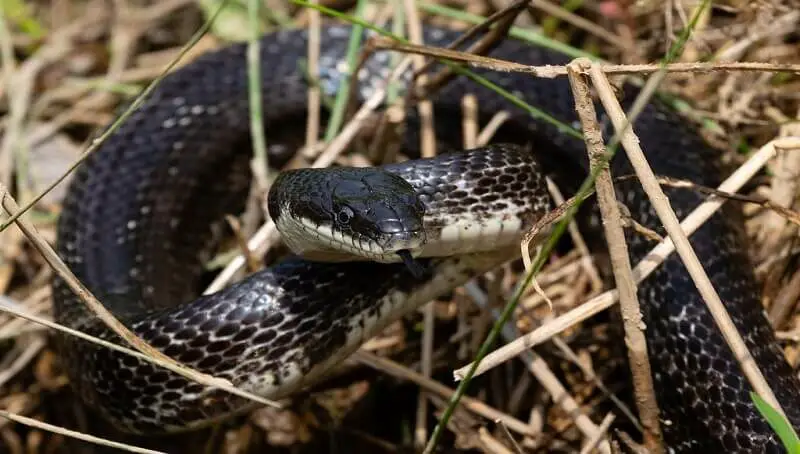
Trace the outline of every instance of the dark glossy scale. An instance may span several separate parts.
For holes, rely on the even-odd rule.
[[[434,272],[415,282],[402,265],[316,264],[292,260],[258,273],[216,294],[197,299],[196,288],[213,222],[242,208],[249,182],[247,167],[250,154],[245,46],[235,45],[206,56],[168,76],[135,114],[78,170],[65,201],[58,232],[58,251],[78,277],[146,340],[183,362],[273,398],[293,391],[348,354],[353,347],[380,328],[385,316],[397,317],[408,310],[394,304],[413,294],[411,305],[427,302],[441,284],[456,285],[501,260],[466,256],[435,263]],[[675,452],[781,452],[780,446],[749,400],[750,389],[679,259],[673,256],[640,286],[649,346],[667,442]],[[210,392],[149,364],[70,338],[59,341],[73,383],[86,401],[98,407],[124,429],[148,432],[176,429],[240,409],[244,402],[220,392]],[[800,385],[783,357],[760,305],[758,287],[743,248],[739,217],[731,211],[716,215],[692,236],[691,242],[751,351],[795,427],[800,426]],[[515,116],[499,133],[499,140],[529,145],[542,163],[566,188],[580,184],[587,168],[583,143],[527,116],[490,91],[460,77],[434,96],[438,138],[451,149],[460,149],[460,98],[468,92],[477,96],[483,120],[506,108]],[[298,63],[306,54],[305,32],[287,30],[262,38],[263,101],[268,142],[303,135],[306,85]],[[709,187],[719,184],[718,153],[704,143],[681,117],[654,103],[644,110],[635,127],[651,165],[657,174],[687,179]],[[568,124],[577,122],[567,79],[540,79],[521,74],[482,73],[487,78]],[[55,315],[60,322],[108,338],[114,337],[82,309],[82,304],[60,280],[54,282]],[[349,27],[323,28],[322,88],[334,94],[341,76],[336,64],[344,53]],[[525,64],[561,64],[565,57],[509,39],[491,55]],[[648,201],[634,181],[617,185],[618,193],[636,220],[663,233]],[[388,54],[377,54],[359,77],[361,96],[368,95],[385,69]],[[681,218],[702,200],[687,190],[668,189],[673,207]],[[457,34],[428,27],[426,42],[443,46]],[[634,262],[652,246],[638,235],[628,235]],[[622,156],[612,165],[615,175],[631,172]],[[626,107],[636,95],[636,89],[626,86],[623,100]],[[407,145],[416,146],[416,130],[410,129]]]

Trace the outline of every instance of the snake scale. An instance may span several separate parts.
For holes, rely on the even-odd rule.
[[[235,385],[270,398],[282,398],[314,381],[388,323],[510,257],[492,252],[421,260],[426,271],[416,279],[403,264],[320,263],[292,257],[211,295],[196,296],[208,245],[222,216],[243,209],[249,185],[250,138],[245,45],[235,44],[203,56],[166,77],[137,110],[77,170],[66,197],[58,226],[57,251],[81,281],[139,336],[168,355],[203,372],[231,380]],[[678,257],[674,254],[638,288],[665,437],[671,452],[783,452],[779,443],[750,401],[750,388]],[[152,433],[190,428],[248,408],[246,400],[209,389],[147,363],[68,336],[57,339],[71,381],[81,398],[127,432]],[[730,208],[712,217],[690,240],[754,357],[795,427],[800,426],[800,385],[782,353],[760,305],[758,287],[746,254],[738,214]],[[574,189],[585,176],[588,166],[583,142],[520,110],[492,91],[459,76],[432,96],[441,149],[460,150],[460,101],[465,94],[475,94],[483,121],[502,109],[512,115],[498,133],[497,140],[525,145],[562,187]],[[308,84],[301,68],[307,45],[306,30],[284,30],[264,36],[261,42],[263,103],[271,164],[279,167],[288,160],[290,144],[299,144],[305,122]],[[679,115],[653,100],[634,125],[654,172],[714,187],[722,180],[717,155]],[[542,79],[520,74],[477,71],[482,76],[568,124],[578,126],[567,79]],[[327,95],[334,94],[343,75],[342,61],[351,29],[343,25],[323,27],[319,85]],[[119,340],[92,315],[58,277],[53,282],[56,320],[105,339]],[[565,56],[507,38],[490,55],[524,64],[565,64]],[[618,196],[638,222],[663,234],[654,211],[636,181],[617,183]],[[375,53],[358,74],[358,98],[369,96],[388,72],[388,53]],[[506,186],[490,200],[500,202],[540,191],[541,179],[530,179]],[[702,201],[702,196],[685,189],[665,189],[679,218]],[[444,46],[459,35],[454,31],[428,26],[425,30],[426,44]],[[639,235],[627,233],[632,261],[636,262],[653,244]],[[484,165],[507,165],[502,147],[489,147]],[[615,176],[632,172],[622,152],[611,165]],[[418,130],[410,126],[404,140],[410,155],[418,145]],[[626,85],[620,95],[627,109],[638,90]],[[455,166],[449,177],[446,169],[439,180],[471,175]]]

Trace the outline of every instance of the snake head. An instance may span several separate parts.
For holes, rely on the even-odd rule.
[[[415,256],[425,244],[426,236],[423,222],[425,207],[412,185],[399,176],[376,168],[341,168],[303,169],[284,172],[277,178],[269,194],[269,211],[286,244],[296,253],[310,259],[323,261],[368,260],[387,263],[403,261],[397,252],[406,251]]]

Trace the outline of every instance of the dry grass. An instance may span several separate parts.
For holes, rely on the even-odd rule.
[[[93,130],[112,121],[117,104],[155,79],[204,21],[202,3],[189,0],[112,2],[97,0],[0,0],[5,8],[25,4],[30,17],[4,15],[0,23],[0,116],[0,197],[6,208],[27,204],[78,158]],[[605,435],[612,423],[639,439],[641,427],[626,404],[633,393],[615,319],[598,315],[615,303],[616,291],[603,293],[593,260],[583,249],[556,256],[537,277],[538,290],[529,290],[503,334],[506,343],[525,333],[531,333],[492,355],[470,392],[449,423],[445,446],[488,452],[587,452],[593,445],[609,450]],[[297,451],[393,452],[413,446],[421,449],[452,393],[451,370],[470,362],[516,282],[521,268],[508,266],[489,274],[483,286],[471,285],[455,291],[450,300],[434,302],[419,319],[424,335],[399,323],[365,345],[340,378],[296,400],[285,410],[266,408],[215,429],[164,441],[158,448],[172,452],[259,452],[268,446]],[[800,135],[800,78],[795,74],[762,71],[800,61],[799,13],[777,0],[757,2],[728,1],[705,14],[675,69],[661,84],[664,91],[689,102],[680,104],[688,118],[704,126],[705,138],[728,151],[723,158],[741,171],[720,190],[745,192],[796,210],[799,155],[771,145],[797,146],[779,137]],[[96,435],[108,435],[102,424],[79,410],[41,324],[50,321],[49,285],[54,257],[40,254],[54,238],[61,184],[24,218],[41,243],[31,243],[14,225],[0,233],[0,306],[10,308],[0,313],[0,415],[16,415],[13,420],[0,418],[1,452],[78,452],[73,443],[47,426],[31,428],[32,420]],[[574,13],[548,1],[534,1],[515,23],[543,25],[553,37],[601,54],[606,61],[628,64],[606,68],[608,73],[645,76],[658,67],[646,64],[658,59],[693,15],[696,1],[630,2],[620,0],[588,2]],[[800,335],[797,225],[764,204],[744,204],[752,253],[764,291],[764,303],[792,364],[800,364]],[[346,148],[380,102],[380,93],[357,111],[321,154],[314,154],[318,135],[311,120],[307,137],[309,166],[365,162],[365,156],[348,153]],[[402,9],[411,25],[429,16],[436,4],[393,1],[368,3],[364,13],[370,18],[388,17],[391,8]],[[313,25],[320,21],[315,13],[278,0],[267,0],[270,16]],[[247,246],[260,256],[278,241],[273,224],[254,229]],[[489,140],[493,126],[473,124],[469,99],[465,101],[465,145]],[[450,2],[471,13],[486,16],[514,3],[508,0]],[[206,291],[222,288],[248,261],[238,255]],[[215,32],[239,31],[247,16],[220,15]],[[224,41],[208,34],[193,47],[182,63]],[[450,53],[450,57],[517,70],[512,64]],[[633,279],[640,281],[653,261],[632,267]],[[430,126],[426,128],[425,154],[436,153]],[[545,75],[564,77],[567,68],[535,68]],[[466,28],[463,21],[439,16],[435,20]],[[112,434],[110,438],[144,446],[154,440],[125,440]],[[507,362],[532,344],[538,349]],[[664,241],[653,253],[663,253],[672,244]],[[421,65],[419,60],[407,58],[400,66]],[[311,92],[308,104],[318,106],[319,95]],[[422,118],[431,113],[421,104]],[[307,70],[317,71],[312,58]],[[343,3],[319,1],[331,7]]]

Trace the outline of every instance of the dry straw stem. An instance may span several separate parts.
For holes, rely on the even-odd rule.
[[[602,377],[598,376],[594,368],[578,355],[570,346],[570,345],[559,336],[556,336],[551,339],[555,347],[563,353],[565,358],[579,368],[584,377],[586,383],[592,382],[603,395],[613,403],[617,408],[635,427],[640,433],[644,431],[637,417],[631,410],[604,382]]]
[[[319,10],[311,7],[308,11],[309,16],[308,41],[307,45],[308,59],[307,67],[308,77],[315,81],[319,78],[319,64],[321,37],[321,19]],[[319,129],[321,109],[321,94],[319,86],[315,84],[310,84],[308,88],[306,135],[306,141],[305,145],[307,149],[315,149],[319,133]],[[311,0],[315,5],[319,0]]]
[[[463,145],[465,149],[470,149],[478,147],[478,107],[477,98],[471,94],[467,94],[462,99],[461,105],[463,114],[462,119],[462,129]]]
[[[521,454],[524,452],[516,446],[514,450],[509,449],[496,438],[490,434],[488,430],[484,427],[480,427],[478,430],[477,438],[484,452],[491,454]],[[509,441],[514,445],[516,444],[512,437]],[[442,406],[446,405],[446,402],[441,402]]]
[[[494,114],[475,139],[475,143],[479,146],[483,146],[487,144],[491,138],[504,123],[507,120],[511,117],[510,113],[506,111],[501,111]]]
[[[582,410],[578,402],[541,357],[534,352],[528,351],[523,353],[521,359],[533,376],[550,395],[554,404],[560,407],[563,412],[574,421],[575,426],[588,439],[592,439],[598,436],[600,429]],[[496,310],[490,310],[488,297],[476,284],[468,283],[465,288],[476,305],[487,312],[491,311],[493,319],[499,319],[500,313]],[[506,322],[502,330],[502,336],[507,339],[511,339],[518,335],[516,327],[510,322]],[[611,453],[609,442],[602,442],[599,449],[603,453]]]
[[[265,405],[280,407],[277,403],[235,388],[229,381],[213,377],[199,372],[185,366],[171,359],[142,340],[129,330],[95,298],[93,294],[81,283],[31,223],[26,220],[24,216],[19,216],[14,222],[57,275],[67,283],[73,292],[80,297],[92,312],[118,335],[135,348],[143,353],[151,362],[196,382],[214,388],[218,388]],[[20,209],[4,186],[0,183],[0,205],[10,216],[14,216]]]
[[[524,452],[521,447],[505,425],[500,421],[495,421],[499,426],[503,434],[512,446],[515,452],[521,454]],[[483,432],[487,430],[484,426],[479,429]]]
[[[764,197],[758,196],[750,196],[723,192],[715,189],[700,185],[695,184],[691,181],[660,176],[656,178],[660,185],[681,188],[686,188],[710,195],[715,195],[721,197],[752,204],[758,205],[769,210],[771,213],[785,221],[800,226],[800,212],[793,210]],[[618,177],[616,181],[632,178],[632,174],[622,177]],[[769,196],[772,197],[772,192]]]
[[[424,99],[417,104],[417,108],[421,122],[420,129],[420,137],[421,157],[426,158],[433,158],[436,154],[436,138],[434,124],[434,110],[432,100]],[[424,377],[429,379],[432,374],[432,360],[433,354],[435,314],[433,304],[427,304],[422,308],[424,320],[421,347],[421,371]],[[428,437],[427,424],[428,400],[425,393],[420,393],[417,400],[417,407],[414,436],[414,444],[419,447],[424,447]],[[411,43],[423,43],[422,23],[414,0],[403,0],[404,10],[408,18],[408,30]],[[419,71],[425,66],[425,57],[415,54],[412,58],[414,70]],[[417,87],[424,87],[427,83],[428,77],[424,74],[420,74],[416,81]]]
[[[682,231],[678,220],[654,173],[650,167],[640,146],[639,141],[629,124],[624,112],[613,92],[613,88],[601,68],[590,64],[589,73],[599,97],[611,119],[617,133],[621,135],[621,143],[642,186],[666,231],[675,244],[678,253],[722,333],[755,391],[771,405],[782,413],[784,412],[754,361],[689,242],[688,238]]]
[[[586,445],[582,449],[579,454],[588,454],[592,452],[606,436],[608,430],[615,419],[615,415],[609,412],[598,427],[598,431],[596,435],[587,441]]]
[[[543,342],[571,327],[612,306],[618,300],[618,291],[614,289],[606,292],[569,311],[487,355],[481,362],[474,375],[477,376]],[[744,185],[776,154],[777,150],[795,150],[800,153],[800,136],[779,138],[769,142],[763,146],[755,153],[718,187],[719,191],[732,193],[737,191]],[[665,238],[640,261],[632,271],[637,284],[640,283],[654,271],[675,248],[671,238]],[[692,234],[726,202],[726,198],[711,196],[688,215],[681,224],[683,231],[688,235]],[[460,380],[472,365],[468,364],[454,371],[455,380]]]
[[[376,48],[399,51],[412,54],[420,54],[453,62],[466,64],[471,67],[487,69],[503,72],[518,72],[531,74],[536,77],[551,78],[568,75],[567,67],[563,65],[550,65],[532,66],[495,58],[482,56],[456,50],[402,43],[385,37],[374,37],[371,44]],[[756,72],[773,71],[787,72],[800,74],[800,64],[785,64],[754,62],[716,62],[712,63],[674,63],[666,65],[654,64],[621,65],[611,64],[601,64],[600,69],[607,74],[642,74],[653,73],[663,70],[674,73],[685,72],[693,73],[734,71],[752,71]]]
[[[590,250],[574,218],[569,223],[567,227],[568,232],[577,250],[583,258],[581,266],[585,269],[591,279],[592,291],[596,293],[603,288],[602,280],[596,267]],[[567,201],[558,187],[549,177],[546,177],[546,182],[553,201],[561,207],[567,207]],[[531,263],[529,256],[526,265],[526,270],[530,269]],[[528,255],[526,249],[525,254]]]
[[[637,405],[644,430],[645,444],[654,453],[659,454],[664,452],[660,429],[658,404],[656,400],[646,341],[643,331],[642,316],[637,295],[637,289],[631,266],[617,199],[614,191],[610,169],[606,166],[597,175],[595,186],[613,271],[618,290],[626,337],[626,342]],[[587,68],[584,64],[587,60],[579,59],[568,66],[568,75],[575,101],[576,109],[582,125],[591,167],[602,165],[606,150],[601,131],[597,119],[588,83],[583,74]]]
[[[5,387],[8,383],[13,378],[32,361],[37,357],[39,352],[46,346],[46,337],[37,333],[32,336],[28,336],[27,342],[18,347],[18,354],[10,364],[6,364],[5,368],[0,371],[0,387]]]
[[[551,396],[553,402],[557,405],[565,412],[567,416],[573,420],[575,425],[587,438],[591,439],[598,436],[601,432],[596,424],[582,410],[580,405],[576,399],[570,395],[569,391],[559,380],[555,373],[551,370],[546,361],[536,354],[532,353],[523,357],[523,361],[528,369]],[[609,443],[605,440],[600,446],[600,452],[605,454],[611,452]]]
[[[415,383],[425,390],[446,399],[450,398],[455,391],[442,384],[393,361],[362,350],[355,353],[351,358],[370,367],[381,371],[395,377]],[[534,436],[538,433],[529,425],[501,411],[489,406],[477,399],[464,396],[460,403],[469,411],[494,421],[500,421],[511,430],[525,436]]]
[[[0,311],[7,313],[24,320],[74,336],[79,338],[116,351],[130,355],[143,360],[158,364],[158,361],[139,352],[95,337],[59,324],[41,316],[35,315],[18,307],[19,305],[13,304],[9,301],[0,301]]]
[[[40,429],[50,432],[93,443],[118,449],[129,452],[145,454],[166,454],[160,451],[156,451],[137,447],[127,444],[121,443],[90,435],[81,432],[69,430],[58,426],[53,425],[31,418],[12,413],[4,410],[0,410],[0,416],[15,422]]]

